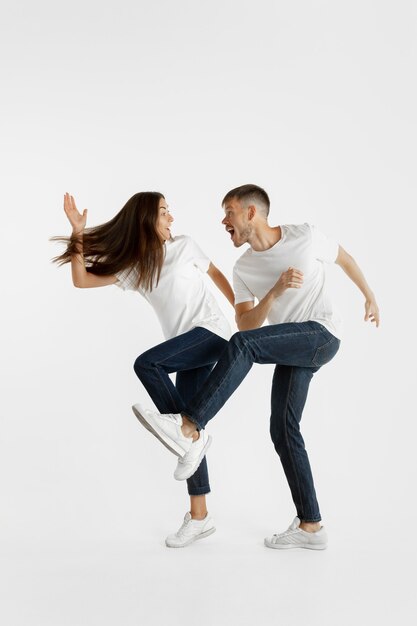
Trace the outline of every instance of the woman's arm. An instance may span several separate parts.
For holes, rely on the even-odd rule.
[[[230,304],[234,307],[234,293],[230,284],[227,279],[217,267],[210,263],[209,267],[207,272],[209,276],[213,281],[216,286],[222,293],[226,297]]]
[[[361,291],[365,298],[365,315],[364,320],[374,322],[378,328],[380,321],[379,311],[375,297],[366,280],[360,268],[352,256],[345,251],[340,245],[336,262]]]
[[[113,275],[105,276],[99,276],[86,271],[84,260],[82,240],[87,218],[87,209],[84,209],[83,214],[79,213],[76,207],[75,201],[73,197],[66,193],[64,197],[64,210],[71,224],[73,230],[72,235],[77,237],[78,241],[76,245],[76,254],[71,255],[71,262],[72,278],[74,286],[80,288],[102,287],[113,284],[117,281],[117,277]]]

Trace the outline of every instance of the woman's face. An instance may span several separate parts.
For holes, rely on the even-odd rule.
[[[161,198],[159,202],[159,213],[158,218],[156,224],[156,229],[157,233],[163,242],[170,239],[171,235],[170,226],[174,219],[169,212],[168,205],[165,199]]]

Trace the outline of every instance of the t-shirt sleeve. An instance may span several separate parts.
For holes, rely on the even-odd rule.
[[[117,278],[117,282],[113,283],[118,287],[124,290],[138,290],[136,286],[137,277],[137,273],[134,268],[128,268],[116,273],[115,275]]]
[[[335,240],[329,238],[313,225],[310,225],[312,240],[314,257],[319,260],[329,263],[334,263],[338,255],[339,245]]]
[[[252,302],[256,299],[252,293],[238,274],[238,273],[235,267],[233,270],[233,287],[235,295],[235,305],[241,303],[250,301]]]
[[[193,260],[195,265],[204,273],[208,272],[209,266],[211,261],[210,260],[201,249],[193,239],[189,238],[190,245],[192,248]]]

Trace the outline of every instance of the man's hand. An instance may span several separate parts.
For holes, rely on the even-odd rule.
[[[364,275],[356,262],[350,254],[339,245],[338,255],[335,262],[341,267],[346,274],[362,292],[365,298],[365,315],[364,320],[374,322],[378,328],[380,320],[379,310],[373,293],[366,281]]]
[[[274,296],[274,297],[278,297],[284,293],[288,288],[293,288],[298,289],[302,286],[303,282],[303,274],[300,270],[290,267],[287,271],[283,272],[278,280],[271,290]]]
[[[365,301],[365,314],[364,321],[370,321],[376,324],[376,327],[379,327],[380,319],[379,310],[376,302],[374,296]]]
[[[83,214],[80,214],[76,206],[74,198],[70,194],[66,193],[64,197],[64,210],[71,224],[74,234],[78,234],[84,231],[86,225],[87,217],[87,209],[84,209]]]
[[[256,306],[253,306],[253,301],[240,303],[235,306],[236,314],[236,321],[240,331],[258,328],[263,324],[269,313],[277,297],[284,293],[287,289],[292,288],[299,289],[303,283],[303,274],[300,270],[290,267],[287,271],[283,272],[278,280],[265,296],[260,300]]]

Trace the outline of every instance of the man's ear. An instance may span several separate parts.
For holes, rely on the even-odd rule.
[[[256,214],[256,207],[253,205],[249,205],[248,208],[248,220],[252,220]]]

